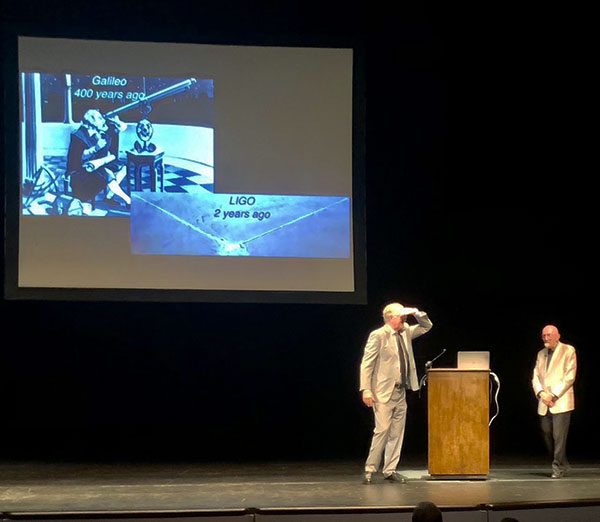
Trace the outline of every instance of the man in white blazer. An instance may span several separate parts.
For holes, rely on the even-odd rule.
[[[406,397],[406,389],[417,391],[419,386],[412,345],[412,340],[430,330],[433,326],[426,313],[414,308],[406,308],[397,302],[386,306],[383,311],[384,326],[371,332],[365,347],[360,372],[360,388],[364,405],[374,408],[375,426],[370,451],[365,464],[364,482],[368,484],[372,482],[372,475],[378,469],[383,457],[383,473],[386,480],[397,482],[405,482],[404,478],[395,471],[399,461],[404,435],[407,408]],[[408,325],[405,321],[408,316],[412,316],[417,320],[417,325]]]
[[[533,373],[532,386],[538,400],[538,411],[543,439],[552,459],[552,478],[558,479],[564,477],[568,468],[568,463],[566,455],[566,445],[571,413],[575,408],[573,385],[576,377],[577,363],[576,352],[574,347],[560,342],[560,333],[554,325],[548,325],[543,328],[542,337],[544,348],[538,352],[536,363]]]

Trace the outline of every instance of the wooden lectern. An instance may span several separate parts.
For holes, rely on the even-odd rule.
[[[432,478],[486,478],[489,472],[489,370],[429,369],[427,375],[428,385],[428,421],[429,427],[428,444],[429,448],[428,469]]]

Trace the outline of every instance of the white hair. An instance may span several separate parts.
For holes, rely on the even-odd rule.
[[[404,306],[399,303],[391,303],[384,308],[382,313],[385,324],[393,317],[400,316],[404,310]]]

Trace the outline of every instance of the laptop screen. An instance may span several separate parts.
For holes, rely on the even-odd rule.
[[[488,370],[489,368],[490,351],[459,351],[457,354],[457,369],[465,369]]]

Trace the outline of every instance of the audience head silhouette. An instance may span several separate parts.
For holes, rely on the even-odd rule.
[[[417,504],[413,511],[412,522],[443,522],[442,514],[438,507],[433,503],[428,501],[424,501]]]

